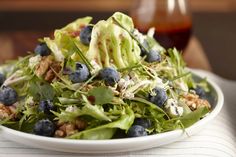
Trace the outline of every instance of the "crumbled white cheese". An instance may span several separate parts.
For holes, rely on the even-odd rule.
[[[42,58],[40,55],[36,55],[36,56],[30,58],[29,61],[29,66],[32,70],[37,64],[39,64]]]
[[[67,112],[75,112],[78,108],[75,106],[71,105],[69,106],[64,110]]]
[[[134,98],[134,95],[137,91],[138,90],[141,88],[144,88],[148,86],[153,82],[149,80],[144,80],[136,83],[132,86],[128,88],[127,87],[127,91],[126,89],[122,94],[124,98],[128,98],[129,99]]]
[[[118,85],[121,91],[122,91],[126,90],[128,86],[131,86],[135,84],[133,80],[131,80],[129,76],[125,76],[118,81]]]
[[[145,38],[137,29],[134,29],[133,34],[137,39],[138,37],[139,42],[142,43],[144,42]]]
[[[170,117],[177,117],[182,116],[184,111],[183,107],[181,107],[179,106],[177,101],[174,99],[168,99],[165,106],[164,107],[166,111]]]
[[[134,98],[134,93],[129,92],[125,92],[123,95],[124,98],[130,99]]]

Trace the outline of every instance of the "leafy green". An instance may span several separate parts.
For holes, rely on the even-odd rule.
[[[134,120],[134,114],[132,110],[128,107],[126,107],[124,112],[121,115],[119,119],[113,122],[90,129],[80,132],[77,133],[68,137],[68,138],[73,139],[87,139],[94,140],[109,139],[113,136],[117,128],[119,128],[123,130],[128,130],[132,124]]]
[[[32,97],[36,100],[53,100],[54,96],[55,96],[55,92],[53,88],[50,84],[46,82],[42,82],[37,79],[33,79],[29,82],[29,86],[28,93],[29,95],[34,96]]]
[[[88,52],[87,51],[86,57],[90,60],[95,60],[100,66],[105,67],[114,66],[118,68],[123,68],[127,67],[131,65],[135,65],[140,59],[140,49],[137,43],[130,37],[129,33],[120,27],[113,23],[114,22],[110,19],[106,20],[108,21],[100,21],[96,24],[95,24],[92,32],[91,41]],[[129,21],[131,22],[125,23],[126,27],[131,29],[133,28],[133,24],[129,17],[123,14],[115,14],[111,17],[116,17],[118,16],[121,21],[122,22]]]
[[[160,133],[177,129],[184,129],[194,124],[206,115],[210,111],[206,108],[200,108],[194,111],[189,108],[183,95],[189,94],[189,89],[200,86],[207,91],[209,90],[207,81],[205,79],[197,83],[200,79],[193,80],[192,74],[184,67],[186,66],[180,52],[176,48],[166,51],[153,37],[152,29],[146,35],[142,34],[135,29],[132,19],[127,15],[117,12],[106,20],[102,20],[95,24],[90,24],[92,17],[81,18],[69,24],[63,28],[55,30],[53,38],[45,38],[39,42],[45,42],[52,52],[48,57],[50,57],[51,66],[44,77],[37,77],[35,71],[39,69],[43,59],[47,57],[34,54],[31,54],[16,61],[9,62],[5,65],[1,66],[0,70],[7,78],[2,86],[9,86],[15,90],[18,94],[18,102],[14,104],[16,107],[16,113],[14,117],[10,116],[3,119],[0,124],[19,130],[32,133],[33,125],[42,118],[50,119],[57,124],[69,123],[77,126],[78,120],[84,120],[87,126],[83,131],[76,129],[73,135],[66,137],[72,139],[108,139],[113,138],[116,131],[121,130],[126,133],[133,124],[135,118],[143,118],[148,119],[152,122],[152,126],[146,130],[148,134]],[[153,89],[158,87],[165,89],[168,99],[173,99],[177,108],[184,112],[171,117],[166,112],[167,105],[172,105],[167,101],[162,108],[161,108],[149,101],[150,95],[155,94]],[[105,86],[103,80],[99,79],[99,70],[105,67],[111,67],[115,69],[119,72],[121,77],[117,84],[111,87]],[[73,83],[70,78],[70,74],[76,70],[76,62],[80,62],[86,64],[91,75],[85,82],[77,83]],[[149,53],[150,49],[159,51],[161,56],[161,61],[149,63],[145,61],[145,57],[140,57],[141,49],[145,49]],[[88,25],[93,25],[90,44],[86,45],[81,42],[79,37],[81,29]],[[55,110],[50,112],[54,114],[47,114],[39,111],[39,105],[41,100],[48,100],[52,101],[55,106]],[[44,80],[49,73],[56,76],[50,83]],[[63,68],[57,69],[57,64]]]
[[[67,98],[62,97],[58,97],[59,102],[63,105],[64,104],[77,104],[81,102],[81,101],[77,99]]]
[[[158,111],[158,112],[162,113],[168,117],[168,114],[162,109],[156,105],[144,99],[140,98],[134,98],[131,100],[141,102],[142,103],[153,109]]]
[[[163,122],[162,127],[164,132],[167,131],[174,130],[180,128],[187,128],[192,125],[198,121],[206,115],[209,111],[206,107],[201,107],[196,110],[185,115],[181,117],[171,119]]]
[[[87,100],[86,96],[82,95],[82,98],[84,102],[83,105],[84,105],[81,109],[76,107],[74,111],[66,111],[62,110],[61,113],[53,112],[58,118],[56,118],[63,122],[73,122],[75,121],[77,117],[84,115],[88,115],[95,118],[96,119],[104,121],[111,121],[111,119],[105,114],[103,109],[102,107],[97,105],[93,105]],[[73,103],[74,105],[74,102]]]
[[[59,30],[62,31],[64,33],[69,33],[77,31],[80,31],[81,29],[82,28],[87,25],[87,24],[91,22],[92,18],[93,17],[86,16],[88,17],[80,18],[78,19],[69,24]]]
[[[134,28],[134,26],[132,18],[131,18],[128,16],[122,13],[118,12],[114,13],[108,20],[108,21],[113,23],[114,22],[113,19],[114,17],[121,25],[122,23],[122,26],[126,29],[131,32]]]
[[[196,110],[184,116],[179,118],[179,119],[182,123],[185,128],[186,128],[192,125],[198,121],[205,115],[209,112],[209,109],[206,107],[202,107],[200,108],[199,108]]]
[[[53,53],[57,61],[62,61],[66,58],[69,58],[74,54],[75,50],[74,44],[72,40],[70,39],[74,38],[72,34],[81,30],[84,26],[89,24],[89,22],[93,19],[90,17],[84,17],[86,18],[81,18],[69,24],[65,27],[59,30],[56,30],[54,33],[54,39],[46,38],[44,38],[44,40]],[[83,51],[87,51],[87,47],[80,43],[79,38],[76,38],[76,42],[79,46],[79,48]]]
[[[103,86],[99,86],[101,87],[98,87],[91,89],[88,93],[89,96],[93,96],[95,99],[95,104],[103,104],[110,103],[112,101],[113,97],[113,93],[111,89],[107,87]]]

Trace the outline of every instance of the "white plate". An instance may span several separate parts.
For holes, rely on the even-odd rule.
[[[177,130],[159,134],[142,137],[134,138],[117,139],[107,140],[74,140],[44,137],[26,133],[7,128],[3,126],[0,126],[0,133],[5,137],[10,140],[30,146],[38,148],[41,148],[50,150],[54,150],[63,152],[86,153],[106,153],[125,152],[130,151],[141,150],[160,146],[174,142],[182,139],[192,135],[198,132],[202,129],[211,121],[215,118],[220,111],[223,105],[224,98],[221,89],[215,83],[210,80],[208,81],[212,88],[214,97],[216,101],[213,105],[213,109],[211,113],[207,115],[207,116],[190,127],[186,129],[187,134],[181,130]]]

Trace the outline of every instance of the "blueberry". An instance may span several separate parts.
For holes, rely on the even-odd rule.
[[[83,44],[88,45],[90,44],[91,39],[91,35],[93,27],[93,26],[90,25],[85,27],[81,30],[80,35],[80,40]]]
[[[160,107],[163,107],[164,103],[167,101],[168,97],[166,91],[162,88],[155,88],[154,87],[153,92],[155,92],[155,95],[154,96],[150,95],[149,96],[150,103],[151,102],[155,104]]]
[[[136,137],[147,136],[147,132],[146,132],[145,128],[139,125],[134,125],[132,126],[131,126],[127,133],[127,136],[130,137]]]
[[[111,68],[107,67],[109,68],[105,68],[101,70],[100,69],[99,76],[102,80],[104,80],[106,85],[113,86],[120,80],[120,76],[119,74],[115,69]]]
[[[205,99],[206,99],[206,93],[204,89],[202,87],[198,86],[194,89],[197,95],[199,95],[200,98]]]
[[[37,45],[34,51],[35,53],[40,55],[43,56],[47,56],[51,54],[51,51],[48,47],[46,43],[41,43]]]
[[[73,84],[74,83],[80,83],[86,81],[89,77],[90,75],[89,70],[86,65],[78,62],[76,64],[76,68],[75,72],[72,72],[69,76],[69,77]]]
[[[1,73],[0,74],[0,86],[3,84],[6,78],[4,77],[6,76]]]
[[[151,123],[150,119],[142,118],[136,118],[134,122],[134,125],[139,125],[145,128],[150,128],[152,124]]]
[[[149,53],[147,53],[145,60],[146,61],[150,63],[153,62],[160,62],[161,61],[161,57],[160,53],[156,50],[150,50]]]
[[[16,91],[10,87],[3,87],[0,91],[0,102],[7,106],[9,106],[15,103],[16,102],[17,102],[18,95]]]
[[[39,121],[34,125],[33,132],[33,133],[37,135],[50,137],[54,135],[55,130],[55,126],[53,122],[47,119],[43,119]]]
[[[51,111],[50,113],[51,109],[53,112],[55,109],[55,107],[52,101],[50,100],[42,100],[41,102],[40,100],[39,107],[39,111],[44,112],[46,114],[51,114]]]

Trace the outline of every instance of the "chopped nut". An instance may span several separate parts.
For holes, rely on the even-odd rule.
[[[58,73],[59,71],[60,73],[61,67],[60,62],[55,62],[51,56],[45,56],[47,57],[42,57],[42,58],[39,64],[37,66],[36,64],[36,69],[35,74],[39,77],[45,76],[44,77],[44,79],[49,82],[51,82],[56,76],[54,72],[54,71]]]
[[[63,122],[59,120],[59,121],[56,122],[57,127],[60,127],[65,123]]]
[[[76,132],[75,127],[75,125],[73,124],[67,124],[65,128],[66,135],[68,136],[74,134]]]
[[[197,108],[201,107],[205,107],[204,106],[208,108],[209,110],[211,107],[208,101],[203,99],[199,99],[198,102],[198,107]]]
[[[75,125],[71,123],[65,123],[59,127],[59,131],[60,130],[65,133],[66,137],[67,136],[74,134],[76,132],[77,132]]]
[[[7,118],[11,118],[12,117],[12,113],[8,106],[6,106],[2,104],[0,104],[0,120]]]
[[[51,69],[48,71],[47,72],[45,76],[45,80],[49,82],[50,82],[54,79],[55,75],[53,71]]]
[[[64,137],[65,135],[65,133],[61,130],[56,130],[54,136],[57,137]]]
[[[87,126],[87,125],[86,121],[79,119],[77,119],[75,123],[76,126],[78,130],[84,130]]]
[[[207,107],[209,110],[211,107],[208,101],[203,99],[200,99],[198,95],[194,94],[188,94],[184,96],[183,99],[186,104],[191,110],[195,110],[201,107]]]
[[[78,119],[74,122],[76,123],[68,123],[70,122],[63,123],[58,121],[57,123],[58,129],[55,133],[54,136],[58,137],[62,137],[69,136],[73,134],[74,134],[80,130],[84,130],[87,126],[87,125],[86,121],[79,119]]]
[[[11,114],[15,114],[16,112],[16,107],[14,106],[10,106],[8,107],[11,113]]]
[[[66,131],[66,127],[67,123],[62,124],[59,128],[59,130],[63,131],[64,133]]]
[[[61,63],[59,62],[53,62],[53,65],[52,63],[51,67],[54,71],[58,73],[59,71],[60,73],[60,71],[62,67],[61,68]]]
[[[43,56],[39,64],[37,66],[36,64],[36,69],[35,74],[39,77],[43,76],[48,70],[50,66],[52,63],[52,57],[48,56],[44,57]]]
[[[60,72],[61,68],[61,66],[59,62],[55,62],[53,63],[52,64],[50,67],[51,69],[48,70],[45,76],[45,80],[49,82],[51,82],[56,76],[54,72],[55,70],[56,73]]]

